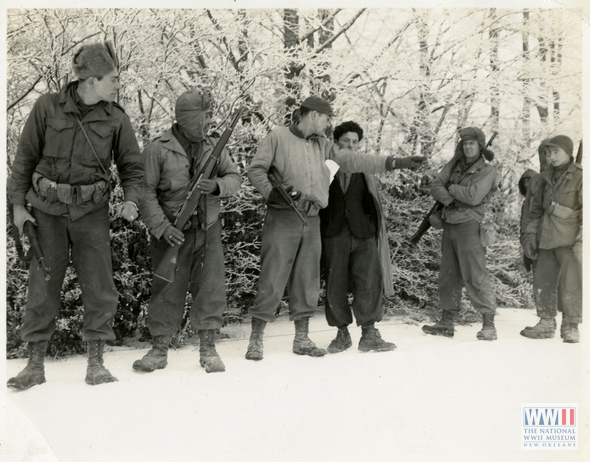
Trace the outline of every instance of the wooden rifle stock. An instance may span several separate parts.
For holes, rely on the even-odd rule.
[[[421,222],[416,232],[411,236],[409,241],[412,245],[416,245],[424,234],[429,230],[431,226],[430,219],[433,214],[437,212],[443,208],[443,204],[436,202],[431,208],[424,218]],[[486,148],[491,146],[495,138],[498,134],[498,132],[494,132],[486,145]]]
[[[231,123],[224,131],[200,173],[197,177],[190,189],[186,200],[180,210],[173,224],[178,230],[183,231],[191,225],[190,220],[198,206],[202,193],[197,187],[198,182],[203,178],[210,179],[214,176],[219,158],[233,131],[241,115],[242,109],[239,109]],[[164,280],[170,283],[174,281],[175,274],[177,266],[178,256],[181,245],[167,247],[162,258],[154,272],[154,276]]]
[[[268,176],[269,180],[273,186],[273,187],[277,189],[283,198],[292,209],[294,210],[305,226],[309,226],[306,220],[301,213],[297,207],[292,197],[287,192],[274,172],[269,171]]]

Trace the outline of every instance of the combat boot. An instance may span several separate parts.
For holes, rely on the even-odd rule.
[[[318,348],[313,341],[310,340],[308,336],[309,328],[309,317],[307,317],[294,321],[295,327],[295,336],[293,344],[293,352],[300,355],[306,355],[314,357],[319,357],[323,356],[328,352],[324,349]]]
[[[580,340],[580,334],[578,328],[578,323],[566,323],[566,326],[563,332],[563,343],[578,343]]]
[[[567,330],[567,323],[565,320],[565,316],[562,316],[562,321],[560,327],[560,338],[564,339],[566,330]]]
[[[29,359],[26,367],[15,377],[9,379],[7,383],[7,387],[20,391],[28,389],[35,385],[41,384],[46,382],[44,371],[44,360],[48,344],[47,340],[46,341],[32,342],[28,343],[29,355]]]
[[[104,352],[105,340],[101,339],[87,342],[88,358],[87,372],[85,382],[90,385],[94,385],[119,381],[118,379],[111,374],[104,366],[103,353]]]
[[[245,356],[248,360],[263,360],[263,333],[267,322],[254,317],[252,318],[251,329],[252,329],[251,334],[249,341],[247,352]]]
[[[534,327],[530,328],[526,328],[521,331],[519,335],[532,339],[549,339],[554,337],[556,329],[556,321],[554,317],[541,317],[538,323]]]
[[[338,353],[343,351],[347,349],[352,346],[352,342],[351,337],[346,325],[338,327],[338,331],[336,337],[332,340],[327,349],[328,353]]]
[[[421,328],[426,334],[443,336],[451,338],[454,336],[454,323],[456,312],[447,310],[443,310],[441,320],[433,325],[432,326],[426,325]]]
[[[497,332],[495,328],[494,321],[494,317],[495,315],[491,313],[482,314],[483,320],[483,324],[482,329],[477,334],[477,340],[485,340],[490,341],[497,340]]]
[[[168,335],[162,335],[153,337],[152,348],[140,360],[136,360],[133,364],[133,369],[144,372],[151,372],[157,369],[164,369],[167,364],[167,355],[168,347],[171,337]]]
[[[382,352],[389,351],[393,351],[396,347],[396,345],[392,343],[384,341],[381,337],[379,331],[372,325],[367,326],[363,326],[361,338],[359,342],[358,349],[364,352],[373,351]]]
[[[214,372],[225,372],[225,366],[217,352],[215,346],[215,330],[210,329],[208,330],[199,330],[198,333],[200,340],[200,365],[204,367],[207,373]]]

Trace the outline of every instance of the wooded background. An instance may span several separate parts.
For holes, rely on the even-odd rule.
[[[80,44],[108,40],[114,44],[122,67],[119,100],[133,123],[141,147],[172,125],[176,96],[197,85],[211,87],[216,103],[214,116],[219,132],[237,105],[248,109],[228,145],[242,175],[259,141],[273,128],[290,122],[294,109],[311,93],[329,99],[336,111],[335,124],[352,119],[366,130],[361,150],[396,156],[423,155],[429,158],[428,167],[419,172],[401,172],[380,176],[394,273],[395,295],[386,300],[387,313],[400,316],[407,322],[424,322],[439,307],[436,285],[440,256],[440,232],[431,230],[415,248],[406,243],[433,202],[428,193],[430,181],[454,151],[459,127],[480,126],[488,137],[496,130],[499,134],[493,145],[501,186],[492,203],[499,229],[498,243],[488,249],[488,266],[492,272],[499,306],[533,308],[530,279],[522,267],[518,237],[521,200],[516,183],[526,168],[538,168],[537,147],[542,138],[565,133],[579,144],[582,127],[582,15],[563,9],[363,9],[36,9],[7,11],[7,175],[11,169],[21,129],[34,101],[43,93],[58,91],[75,78],[71,68],[72,53]],[[255,294],[259,268],[260,233],[264,214],[264,201],[246,179],[238,195],[224,201],[222,216],[228,304],[225,322],[241,322]],[[148,337],[145,321],[151,276],[148,251],[149,234],[141,220],[130,225],[114,215],[111,207],[113,262],[120,303],[115,324],[117,343]],[[19,356],[24,351],[19,332],[26,299],[28,267],[18,260],[11,235],[7,236],[7,355]],[[64,282],[62,309],[50,347],[53,355],[83,351],[79,333],[83,310],[77,278],[71,267]],[[175,340],[180,344],[193,334],[187,319]],[[464,322],[478,319],[470,304],[465,302]],[[122,199],[122,191],[115,187],[113,205]]]

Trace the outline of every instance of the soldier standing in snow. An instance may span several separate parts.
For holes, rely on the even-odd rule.
[[[29,342],[30,358],[26,368],[8,382],[8,387],[20,390],[45,382],[44,359],[49,341],[55,329],[55,321],[60,305],[60,292],[70,256],[77,273],[84,303],[84,324],[81,333],[88,346],[87,383],[92,385],[117,381],[103,365],[104,340],[115,340],[112,324],[117,307],[118,297],[112,274],[108,206],[110,187],[109,167],[114,158],[124,192],[124,200],[119,209],[120,216],[131,222],[138,217],[137,205],[140,199],[143,172],[138,144],[128,117],[115,100],[120,86],[116,58],[110,44],[89,44],[81,47],[73,56],[73,69],[79,80],[70,83],[60,93],[41,96],[36,102],[25,124],[19,143],[10,180],[9,199],[14,206],[14,221],[20,232],[27,220],[36,224],[37,235],[49,272],[47,279],[37,264],[31,264],[27,304],[21,333],[23,341]],[[27,201],[32,207],[31,215],[25,207]]]
[[[563,311],[562,335],[564,343],[579,343],[578,324],[582,322],[582,250],[583,174],[581,165],[573,161],[573,141],[568,137],[561,134],[550,139],[546,145],[548,166],[540,175],[540,180],[533,191],[530,206],[525,212],[526,227],[522,239],[525,255],[536,262],[533,284],[538,315],[540,319],[537,325],[523,329],[520,335],[534,339],[553,338],[555,334],[557,309],[559,303]]]
[[[496,303],[490,275],[486,267],[486,230],[483,224],[487,210],[486,202],[496,189],[496,169],[486,161],[493,161],[494,153],[486,147],[484,133],[478,128],[471,127],[460,130],[460,140],[456,148],[454,157],[441,171],[433,181],[431,192],[433,198],[444,205],[441,216],[443,229],[441,266],[439,276],[439,291],[442,319],[432,326],[426,325],[421,329],[427,334],[454,337],[454,321],[459,311],[463,285],[467,290],[467,294],[475,309],[481,313],[483,318],[483,327],[477,334],[477,339],[490,341],[498,339],[494,323]]]
[[[193,301],[190,313],[191,324],[197,329],[200,340],[200,363],[207,372],[221,372],[226,369],[215,348],[215,333],[222,325],[222,314],[226,307],[224,258],[221,240],[220,199],[234,194],[239,190],[242,179],[228,152],[224,149],[220,155],[215,178],[200,178],[196,186],[202,193],[198,207],[190,221],[190,228],[180,232],[172,223],[186,200],[193,179],[198,179],[216,144],[216,140],[206,135],[211,122],[213,101],[208,90],[194,90],[183,93],[177,100],[175,106],[176,124],[144,149],[143,156],[145,170],[144,197],[140,204],[142,216],[152,235],[150,246],[153,267],[157,268],[169,246],[180,246],[175,277],[172,283],[154,276],[151,291],[147,324],[153,339],[153,348],[142,358],[134,362],[133,369],[149,372],[166,367],[168,347],[171,337],[179,328],[183,317],[187,287],[191,290]]]
[[[329,325],[339,328],[337,334],[326,350],[331,353],[341,352],[353,345],[347,326],[352,323],[352,315],[348,300],[348,290],[350,286],[353,297],[352,309],[357,323],[362,329],[362,334],[358,347],[360,351],[390,351],[396,348],[395,344],[384,341],[374,323],[381,321],[384,313],[382,299],[384,293],[389,294],[393,293],[389,247],[380,196],[373,175],[361,173],[350,174],[338,171],[330,186],[328,206],[320,211],[322,242],[322,255],[325,267],[326,287],[325,313]],[[356,152],[363,137],[363,130],[357,123],[351,121],[338,125],[334,131],[334,140],[340,148]]]
[[[328,101],[316,96],[310,96],[301,103],[300,120],[288,127],[280,127],[271,131],[261,143],[248,168],[248,177],[253,185],[268,201],[267,213],[262,233],[261,254],[261,268],[257,294],[250,312],[252,316],[252,330],[246,358],[252,360],[261,360],[263,356],[263,334],[266,323],[275,321],[274,313],[288,282],[290,319],[295,323],[294,353],[318,357],[325,355],[327,350],[317,347],[308,336],[309,318],[315,313],[320,289],[320,267],[321,245],[319,210],[327,206],[330,172],[325,162],[328,158],[335,161],[343,171],[351,173],[358,172],[376,173],[399,168],[418,168],[425,157],[412,157],[396,159],[391,156],[361,155],[339,147],[323,136],[333,114],[332,107]],[[283,192],[288,191],[295,203],[295,207],[306,217],[307,227],[289,205],[278,187],[272,185],[269,179],[269,172],[277,174],[281,179]]]

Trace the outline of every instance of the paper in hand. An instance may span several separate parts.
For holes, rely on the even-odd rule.
[[[325,162],[326,166],[329,168],[330,172],[330,185],[333,180],[339,168],[339,165],[331,159],[327,159]]]

